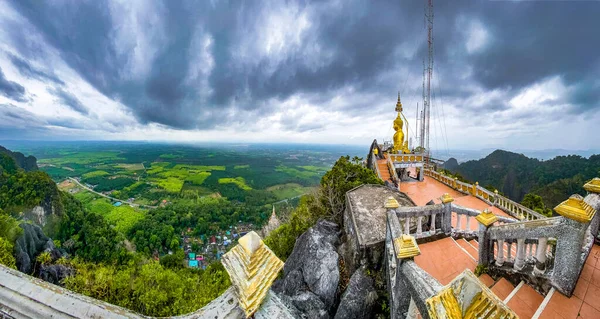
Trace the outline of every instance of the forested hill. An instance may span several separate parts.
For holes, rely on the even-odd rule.
[[[0,154],[4,154],[9,156],[15,161],[17,166],[27,171],[31,171],[38,170],[37,159],[33,156],[26,156],[19,152],[13,152],[1,146],[0,147]]]
[[[600,155],[593,155],[588,158],[575,155],[559,156],[547,161],[541,161],[537,159],[529,158],[521,154],[500,150],[496,150],[483,159],[468,161],[450,169],[470,181],[478,181],[481,186],[491,186],[497,189],[513,200],[520,202],[528,192],[541,196],[546,207],[553,207],[575,193],[584,194],[583,184],[592,178],[600,176]]]

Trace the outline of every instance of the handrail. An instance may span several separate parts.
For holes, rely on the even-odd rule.
[[[400,184],[400,180],[398,176],[395,168],[391,159],[391,156],[388,155],[386,158],[387,158],[387,164],[393,181],[398,185]]]
[[[378,177],[381,179],[381,174],[379,170],[377,159],[375,154],[373,152],[372,156],[373,155],[375,160],[374,160],[373,164],[374,170]]]
[[[480,199],[489,204],[499,208],[512,216],[521,220],[528,220],[545,219],[547,217],[510,199],[495,192],[492,192],[476,184],[471,184],[459,181],[455,178],[452,178],[435,171],[426,169],[425,174],[454,189],[465,194],[470,194]]]

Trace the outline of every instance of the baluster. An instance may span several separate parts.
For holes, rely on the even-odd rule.
[[[536,253],[536,263],[534,269],[534,274],[539,275],[543,274],[545,271],[545,266],[547,247],[547,238],[538,238],[538,243]]]
[[[422,234],[422,216],[418,216],[417,221],[417,237],[420,237]]]
[[[466,218],[466,223],[465,228],[468,232],[470,229],[470,220],[471,216],[469,215],[467,215]]]
[[[410,217],[406,217],[405,220],[405,234],[410,234]]]
[[[435,224],[436,214],[432,214],[431,216],[431,220],[430,233],[433,234],[436,232],[436,228]]]
[[[500,267],[501,266],[503,265],[504,261],[504,240],[500,239],[498,239],[497,242],[497,256],[495,264]]]
[[[461,215],[457,213],[456,215],[457,217],[457,230],[461,230]]]
[[[520,238],[522,239],[517,239],[517,252],[514,264],[514,269],[519,271],[523,269],[525,264],[525,242],[524,244],[525,239]]]
[[[507,242],[507,261],[512,261],[512,242]]]

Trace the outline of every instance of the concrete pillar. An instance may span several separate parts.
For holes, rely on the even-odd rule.
[[[405,227],[404,234],[409,235],[410,233],[410,217],[406,217],[404,220],[405,224],[404,225]]]
[[[525,264],[525,239],[521,238],[522,239],[517,239],[517,252],[513,268],[518,271],[523,269]]]
[[[534,270],[534,274],[539,275],[543,274],[545,271],[546,252],[547,248],[547,238],[538,238],[538,242],[535,259],[536,257],[536,264]]]
[[[490,257],[493,247],[494,246],[490,247],[489,233],[487,232],[488,226],[480,223],[479,225],[478,242],[478,264],[480,265],[487,266],[489,263]]]
[[[565,218],[565,224],[562,230],[562,234],[557,241],[553,275],[552,280],[558,290],[565,295],[570,297],[575,287],[579,274],[579,269],[581,265],[581,251],[584,239],[585,229],[588,224]]]
[[[457,221],[456,228],[457,230],[461,230],[461,221],[462,217],[461,219],[462,215],[461,214],[457,214]]]
[[[417,219],[417,237],[422,235],[422,216],[419,216]]]
[[[430,226],[430,233],[433,234],[436,232],[436,215],[438,214],[433,214],[431,215]]]
[[[442,230],[445,234],[450,235],[452,230],[451,218],[452,216],[452,206],[451,202],[448,202],[443,204],[443,212],[441,218],[442,218],[442,222],[441,224]]]
[[[498,267],[502,266],[504,262],[504,240],[499,239],[498,241],[497,239],[497,255],[495,263]]]
[[[510,261],[511,261],[512,255],[512,244],[511,242],[507,242],[507,260]]]

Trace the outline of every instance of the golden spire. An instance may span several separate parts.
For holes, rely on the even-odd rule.
[[[402,106],[402,104],[400,98],[400,92],[398,92],[398,98],[396,106],[395,111],[400,113],[401,112],[403,111]]]

